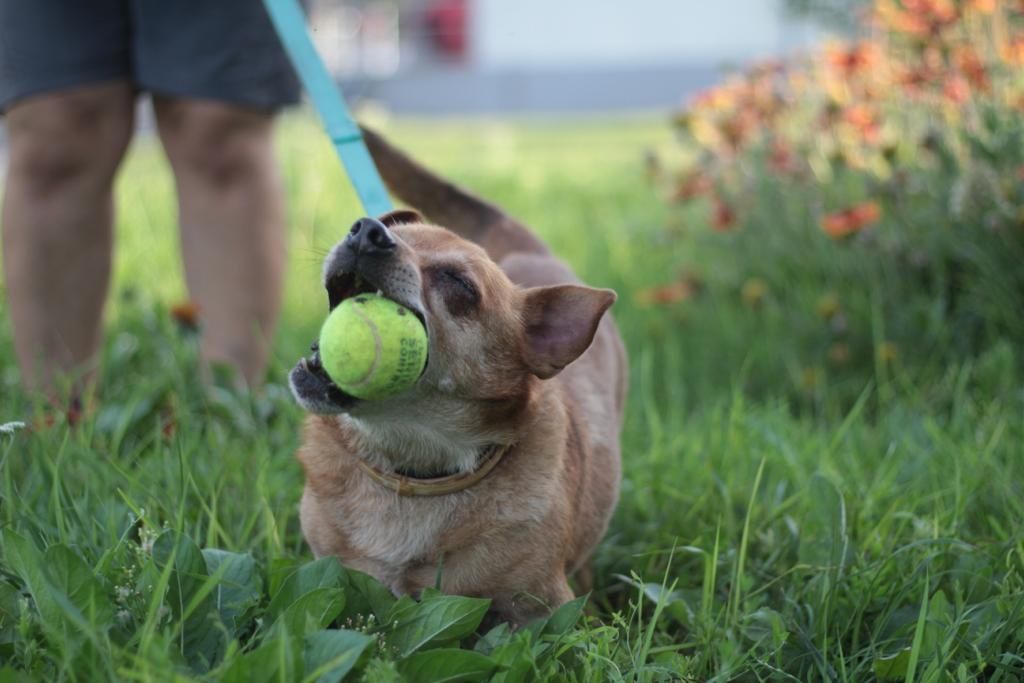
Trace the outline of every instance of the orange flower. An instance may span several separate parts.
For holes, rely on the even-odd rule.
[[[902,7],[891,0],[880,0],[876,6],[876,16],[882,24],[895,32],[917,37],[934,36],[959,19],[959,10],[950,0],[903,0]]]
[[[959,10],[951,0],[903,0],[903,5],[911,12],[923,17],[934,27],[941,27],[957,21],[959,17]]]
[[[997,4],[996,0],[969,0],[968,5],[971,10],[984,14],[990,14],[995,11]]]
[[[719,232],[727,232],[732,229],[736,221],[736,213],[728,204],[719,197],[714,197],[714,207],[712,223],[713,228]]]
[[[865,41],[850,46],[834,45],[826,47],[826,59],[830,65],[845,77],[856,75],[877,65],[880,60],[881,50],[877,44]]]
[[[1005,62],[1012,65],[1024,65],[1024,38],[1015,38],[1009,45],[1005,45],[1000,48],[1000,55]]]
[[[891,2],[878,2],[875,11],[876,18],[882,25],[895,32],[915,36],[926,36],[929,32],[929,27],[924,18],[905,10]]]
[[[920,65],[907,69],[900,74],[897,81],[910,93],[917,94],[933,83],[937,80],[937,72],[928,65]]]
[[[970,86],[981,91],[986,92],[990,89],[990,83],[989,76],[986,68],[978,54],[975,50],[969,47],[963,47],[956,52],[956,61],[959,68],[968,82]]]
[[[769,158],[769,164],[772,169],[778,172],[785,173],[794,172],[797,168],[797,163],[795,157],[784,143],[776,139],[772,144],[771,151]]]
[[[956,104],[962,104],[970,99],[971,95],[970,85],[963,76],[953,75],[947,78],[943,86],[943,95],[950,101]]]
[[[834,239],[840,239],[861,231],[877,221],[881,215],[881,208],[875,201],[866,201],[844,210],[825,215],[821,220],[821,228],[828,236]]]
[[[670,305],[691,300],[699,293],[700,283],[692,277],[684,276],[678,280],[664,285],[649,288],[638,291],[635,296],[637,303],[643,306],[660,305]]]
[[[862,137],[865,141],[872,142],[877,142],[880,136],[880,126],[877,113],[872,107],[862,104],[855,104],[845,110],[844,115],[845,121],[853,127]]]
[[[738,150],[749,139],[751,131],[755,128],[756,121],[752,111],[738,111],[721,121],[719,128],[722,139],[728,148],[734,151]]]
[[[709,193],[713,188],[712,179],[704,172],[700,170],[694,170],[681,178],[672,195],[672,199],[676,201],[686,201]]]
[[[877,202],[871,201],[866,201],[850,209],[856,221],[865,224],[876,222],[881,216],[881,209]]]
[[[197,304],[191,301],[184,301],[171,306],[169,311],[172,318],[183,328],[191,330],[198,329],[199,308]]]
[[[720,111],[733,108],[736,103],[736,85],[730,82],[723,85],[707,89],[696,94],[693,99],[691,109],[709,109],[715,111]]]

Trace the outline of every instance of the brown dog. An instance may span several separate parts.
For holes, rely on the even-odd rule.
[[[614,291],[584,287],[535,235],[497,209],[427,171],[369,131],[367,143],[385,181],[397,196],[426,214],[438,227],[407,209],[359,221],[325,260],[324,279],[331,306],[352,295],[375,290],[413,310],[424,321],[430,342],[427,367],[414,388],[382,401],[358,401],[333,385],[322,370],[317,352],[294,367],[289,380],[298,402],[310,412],[298,455],[307,475],[300,516],[304,533],[316,556],[336,555],[347,565],[373,575],[397,593],[415,593],[438,582],[444,592],[492,598],[492,617],[519,625],[573,598],[566,577],[582,568],[604,532],[617,499],[620,470],[619,438],[626,388],[625,349],[607,312],[615,299]]]

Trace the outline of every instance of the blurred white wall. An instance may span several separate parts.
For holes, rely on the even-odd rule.
[[[421,114],[489,114],[624,111],[674,108],[694,92],[715,83],[726,69],[741,67],[754,59],[784,56],[820,40],[822,34],[811,25],[794,20],[783,11],[783,0],[400,0],[311,0],[311,24],[319,47],[351,98],[374,100],[396,111]],[[464,37],[466,51],[450,55],[438,46],[440,35]],[[438,8],[445,8],[448,24],[434,25],[427,18]]]
[[[470,14],[471,62],[480,69],[516,69],[630,67],[670,64],[744,61],[789,51],[816,39],[815,30],[786,16],[779,0],[473,0]]]

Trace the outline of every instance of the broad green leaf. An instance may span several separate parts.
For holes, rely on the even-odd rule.
[[[512,631],[508,623],[500,623],[492,628],[477,641],[474,650],[482,654],[489,655],[497,648],[507,642],[512,635]]]
[[[538,640],[542,635],[547,624],[549,616],[541,616],[543,617],[538,617],[527,623],[521,630],[529,633],[533,636],[534,640]]]
[[[881,681],[903,680],[906,676],[910,660],[911,648],[908,647],[895,654],[876,658],[874,662],[874,669],[876,677]]]
[[[440,597],[446,594],[436,588],[431,586],[423,588],[419,595],[420,602],[431,599]]]
[[[4,529],[3,534],[4,558],[8,566],[24,583],[34,602],[44,626],[57,630],[62,629],[64,625],[61,610],[52,593],[53,589],[50,585],[43,571],[43,556],[34,543],[10,529]]]
[[[549,615],[537,618],[529,622],[522,630],[530,632],[538,640],[544,634],[556,635],[563,634],[573,627],[578,620],[586,601],[586,596],[573,600],[561,606]],[[648,584],[652,587],[661,588],[656,584]]]
[[[86,564],[66,546],[58,546],[47,554],[40,552],[34,543],[7,528],[3,533],[4,556],[8,566],[25,584],[39,613],[41,622],[55,641],[73,648],[80,642],[83,633],[92,631],[94,626],[86,615],[96,616],[98,625],[104,625],[103,616],[109,623],[110,607],[102,593],[101,586]]]
[[[333,622],[343,610],[345,603],[345,594],[341,588],[318,588],[301,596],[285,609],[273,623],[267,637],[272,638],[277,636],[283,628],[289,633],[298,636],[323,629]]]
[[[270,560],[267,570],[268,578],[268,595],[273,596],[278,594],[286,579],[292,575],[304,563],[298,559],[293,557],[277,557]]]
[[[353,667],[366,647],[375,640],[371,637],[358,632],[346,630],[322,630],[311,633],[304,638],[304,653],[305,673],[307,680],[314,680],[318,683],[339,683]]]
[[[392,625],[397,619],[415,609],[419,603],[409,595],[405,594],[397,598],[388,612],[386,616],[385,622]]]
[[[215,586],[207,571],[206,561],[196,544],[186,535],[170,530],[160,535],[154,543],[152,554],[155,563],[160,569],[173,561],[173,567],[167,592],[167,603],[180,628],[178,643],[180,651],[190,666],[199,671],[206,671],[222,657],[227,640],[224,628],[220,621],[213,595]]]
[[[930,599],[927,612],[927,618],[924,630],[921,649],[923,653],[930,655],[939,652],[948,628],[953,624],[953,608],[946,597],[944,591],[940,589]]]
[[[506,642],[490,653],[490,658],[502,670],[491,679],[496,683],[522,683],[531,679],[535,658],[531,650],[531,633],[521,631],[516,633]]]
[[[451,641],[461,638],[473,633],[485,615],[490,604],[489,600],[456,596],[439,596],[426,599],[419,603],[412,603],[392,612],[390,619],[397,622],[387,637],[388,643],[397,649],[400,657],[405,657],[428,643]]]
[[[496,670],[497,666],[493,660],[486,656],[470,650],[452,649],[436,649],[416,653],[399,662],[397,666],[400,673],[413,683],[448,683],[480,681],[484,680]]]
[[[202,554],[209,574],[217,578],[217,585],[213,593],[213,601],[222,621],[233,633],[237,633],[243,626],[240,620],[246,612],[261,599],[262,581],[253,558],[250,554],[240,554],[217,549],[203,549]]]
[[[325,557],[303,565],[293,572],[283,581],[279,590],[273,597],[267,609],[267,617],[274,620],[287,608],[303,596],[314,590],[325,588],[339,588],[342,584],[343,569],[336,557]]]
[[[152,552],[153,558],[158,567],[162,568],[173,561],[175,576],[170,587],[175,591],[170,606],[176,617],[180,617],[187,605],[189,599],[196,595],[209,578],[206,562],[196,544],[186,535],[170,530],[161,534],[154,543]]]
[[[265,641],[261,646],[250,652],[235,658],[230,665],[218,678],[223,683],[277,683],[303,680],[302,640],[292,636],[284,628],[276,637]]]
[[[746,638],[757,643],[764,641],[770,643],[773,648],[779,648],[786,640],[788,635],[783,618],[779,613],[768,608],[762,608],[744,616],[741,627],[741,631]]]
[[[93,627],[103,629],[109,627],[113,618],[113,608],[100,582],[91,569],[79,555],[66,545],[59,544],[48,547],[44,553],[45,569],[54,587],[67,595],[70,601],[86,618]]]
[[[343,579],[343,584],[346,594],[346,605],[342,617],[353,617],[357,615],[367,615],[371,613],[377,617],[378,621],[383,622],[395,604],[396,599],[389,589],[374,578],[364,573],[348,568],[344,568]]]
[[[587,600],[587,596],[581,596],[558,607],[551,615],[548,619],[543,631],[544,634],[561,635],[567,632],[575,626],[580,618]]]

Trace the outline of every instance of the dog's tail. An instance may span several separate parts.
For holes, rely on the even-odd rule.
[[[363,134],[369,150],[385,183],[398,198],[423,214],[431,221],[449,229],[463,237],[481,245],[496,262],[505,256],[515,252],[548,253],[546,245],[527,228],[507,215],[502,210],[454,184],[438,176],[393,146],[379,134],[364,127]]]

